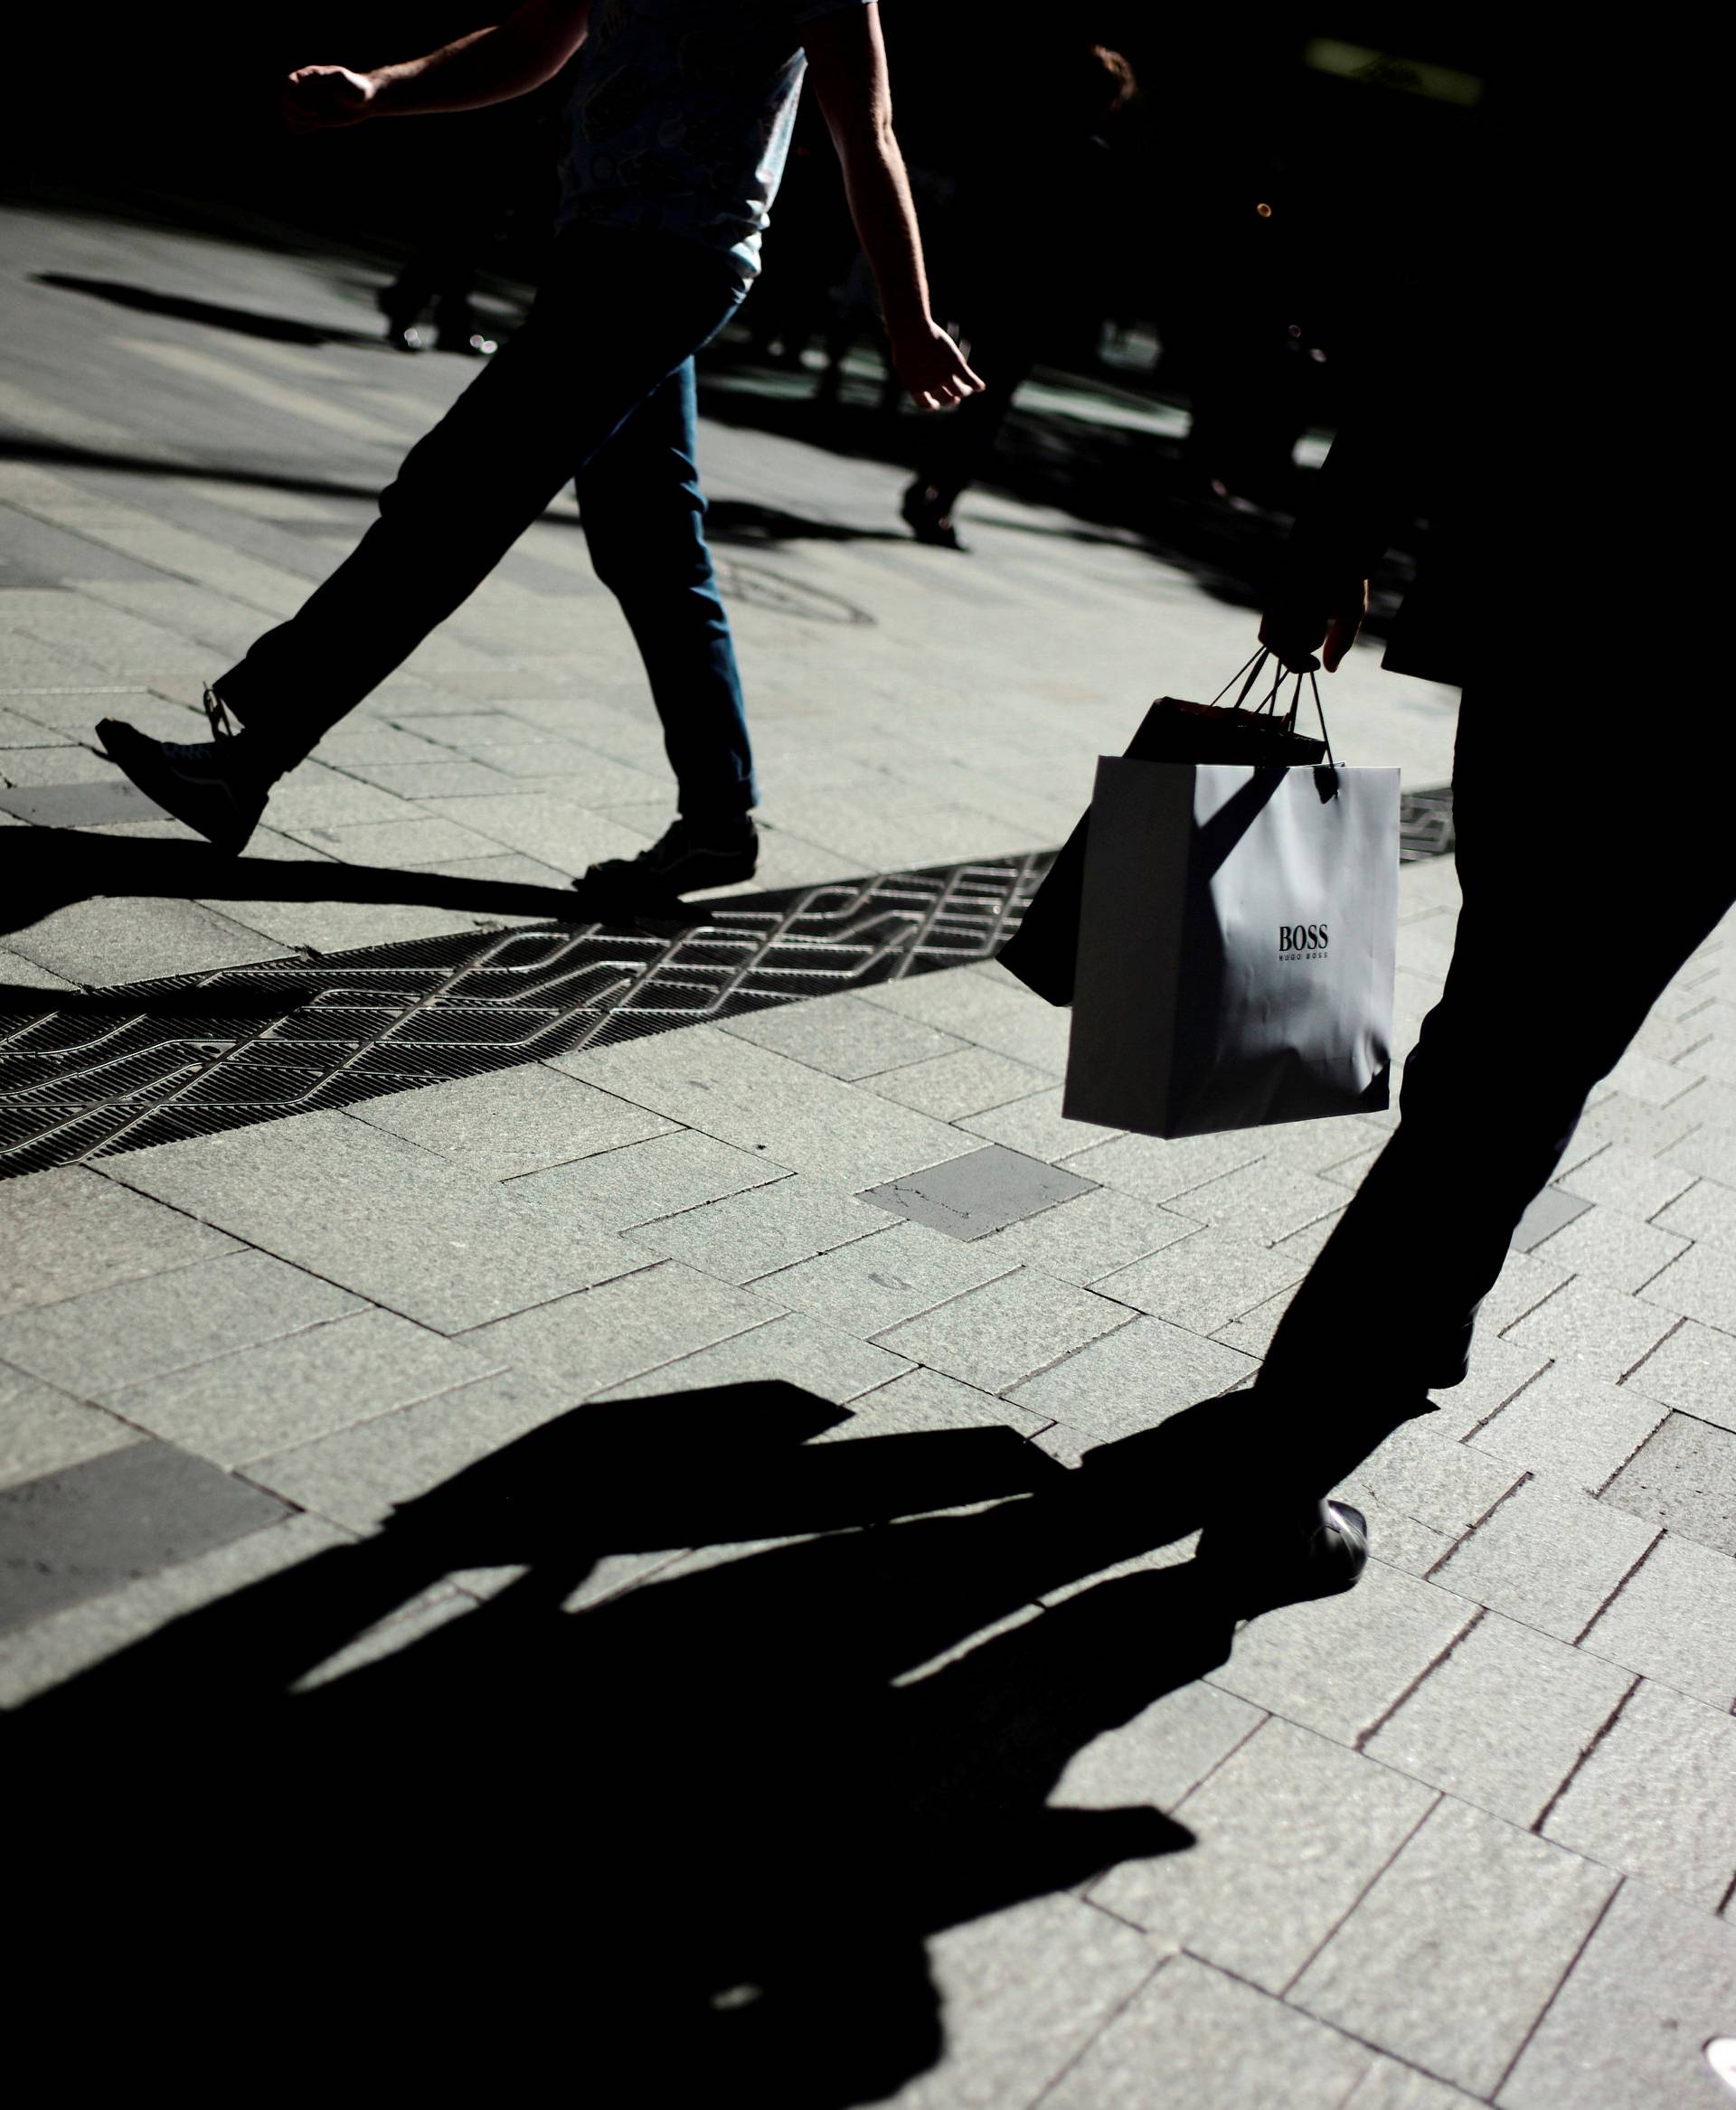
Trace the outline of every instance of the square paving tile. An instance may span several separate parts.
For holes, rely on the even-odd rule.
[[[862,1199],[892,1213],[965,1240],[981,1238],[1095,1189],[1097,1182],[995,1144],[866,1191]]]
[[[284,1503],[167,1444],[143,1441],[0,1492],[0,1627],[22,1625],[55,1609],[110,1590],[281,1520],[288,1513]]]

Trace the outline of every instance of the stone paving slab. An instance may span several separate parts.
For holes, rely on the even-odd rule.
[[[930,1945],[930,1968],[948,2012],[961,2018],[944,2068],[883,2099],[904,2110],[987,2110],[989,2105],[1055,2100],[1046,2090],[1156,1968],[1157,1958],[1137,1934],[1072,1898],[1060,1895],[943,1931]]]
[[[115,1176],[417,1320],[453,1333],[629,1270],[636,1259],[621,1244],[588,1236],[570,1220],[344,1115],[321,1113],[133,1153],[116,1162]]]
[[[1286,1606],[1254,1622],[1242,1633],[1229,1664],[1210,1673],[1210,1681],[1269,1710],[1346,1745],[1356,1743],[1441,1661],[1475,1616],[1475,1607],[1451,1592],[1373,1562],[1356,1589],[1340,1597],[1305,1606]]]
[[[165,1443],[142,1442],[127,1446],[0,1492],[0,1627],[23,1625],[83,1597],[96,1597],[283,1519],[286,1507],[203,1461]]]
[[[1736,1882],[1736,1718],[1649,1681],[1643,1681],[1544,1819],[1543,1834],[1626,1874],[1637,1875],[1716,1912]]]
[[[1198,1834],[1200,1843],[1184,1854],[1122,1864],[1091,1888],[1091,1899],[1144,1928],[1156,1939],[1219,1965],[1270,1992],[1281,1992],[1354,1907],[1363,1892],[1434,1805],[1433,1791],[1289,1722],[1274,1720],[1246,1738],[1204,1783],[1176,1804],[1176,1816]]]
[[[850,1087],[722,1031],[700,1026],[622,1047],[552,1059],[552,1067],[595,1084],[666,1117],[748,1151],[762,1147],[790,1168],[830,1174],[857,1190],[957,1154],[958,1135],[948,1126]],[[956,976],[927,976],[923,982],[957,980]]]
[[[140,1431],[108,1411],[75,1400],[58,1389],[14,1370],[0,1367],[0,1487],[32,1481],[142,1440]]]
[[[1605,1382],[1599,1366],[1583,1370],[1573,1357],[1563,1357],[1537,1377],[1467,1440],[1476,1449],[1534,1472],[1545,1473],[1595,1493],[1613,1481],[1667,1417],[1660,1403],[1628,1387]]]
[[[1001,1276],[875,1336],[882,1345],[913,1361],[991,1391],[1008,1391],[1097,1337],[1129,1322],[1127,1308],[1026,1268]]]
[[[0,1187],[0,1314],[60,1300],[235,1250],[236,1241],[204,1223],[132,1192],[84,1167],[68,1167],[14,1179]]]
[[[512,1181],[511,1192],[558,1219],[583,1220],[589,1228],[609,1234],[627,1230],[782,1180],[789,1171],[763,1152],[748,1153],[693,1130],[679,1129],[650,1139],[592,1154],[549,1169],[523,1174]]]
[[[1258,1367],[1250,1358],[1156,1319],[1136,1318],[1012,1389],[1007,1396],[1016,1404],[1069,1425],[1096,1441],[1105,1441],[1156,1426],[1184,1408],[1238,1384]]]
[[[1524,1830],[1543,1816],[1632,1689],[1633,1680],[1620,1669],[1491,1612],[1463,1633],[1439,1663],[1389,1714],[1363,1746],[1373,1756]],[[1492,1738],[1488,1724],[1499,1721],[1504,1733]]]
[[[485,1354],[381,1309],[366,1309],[257,1346],[237,1350],[189,1368],[126,1387],[112,1397],[112,1410],[127,1422],[230,1468],[473,1381],[498,1367]]]
[[[1550,1480],[1528,1479],[1495,1508],[1473,1534],[1460,1543],[1437,1573],[1444,1587],[1565,1641],[1576,1641],[1658,1536],[1656,1527]]]
[[[1210,2100],[1222,2110],[1262,2110],[1279,2100],[1297,2110],[1337,2110],[1369,2065],[1368,2050],[1234,1977],[1184,1955],[1166,1963],[1144,1994],[1134,2000],[1043,2099],[1043,2110],[1143,2110],[1155,2101]]]
[[[1007,1227],[984,1241],[985,1250],[1016,1265],[1028,1265],[1076,1286],[1102,1288],[1105,1281],[1127,1266],[1196,1232],[1200,1227],[1185,1217],[1140,1203],[1110,1189],[1097,1189],[1077,1193],[1071,1200]]]
[[[1726,1713],[1736,1709],[1736,1578],[1729,1559],[1709,1548],[1665,1531],[1581,1637],[1581,1649],[1675,1688]]]
[[[671,1133],[673,1125],[622,1099],[535,1063],[484,1077],[453,1080],[365,1102],[354,1109],[354,1117],[429,1149],[485,1179],[516,1176]]]
[[[36,1376],[76,1397],[106,1403],[133,1383],[200,1362],[235,1348],[274,1339],[361,1309],[361,1300],[339,1286],[263,1252],[242,1249],[0,1318],[0,1361]]]
[[[1307,2011],[1477,2096],[1493,2095],[1615,1889],[1612,1872],[1450,1799],[1443,1798],[1296,1983],[1293,1999]]]
[[[1012,1264],[977,1245],[959,1242],[923,1225],[902,1222],[842,1243],[807,1260],[758,1279],[764,1295],[838,1329],[867,1340],[1012,1271]]]
[[[91,1597],[0,1636],[0,1705],[14,1707],[160,1630],[176,1617],[220,1599],[258,1579],[352,1540],[351,1536],[317,1517],[296,1512],[100,1596]]]
[[[1099,1294],[1199,1334],[1215,1334],[1280,1291],[1292,1288],[1307,1271],[1307,1259],[1277,1253],[1270,1247],[1209,1225],[1162,1248],[1132,1266],[1097,1279],[1092,1286]],[[1210,1206],[1210,1187],[1185,1197],[1187,1207],[1203,1213]]]
[[[568,1295],[478,1327],[465,1337],[478,1351],[567,1389],[571,1399],[607,1388],[782,1315],[786,1307],[772,1296],[719,1284],[675,1261],[643,1265],[643,1255],[633,1256],[634,1273],[623,1272],[586,1292]]]
[[[1603,1491],[1608,1504],[1731,1555],[1736,1555],[1736,1434],[1680,1413],[1671,1413]]]
[[[1736,1930],[1639,1881],[1624,1881],[1497,2096],[1502,2110],[1575,2110],[1593,2100],[1609,2110],[1654,2110],[1654,2105],[1682,2105],[1684,2110],[1715,2110],[1729,2100],[1699,2057],[1701,2045],[1715,2035],[1729,2034],[1731,1988],[1736,1982]]]

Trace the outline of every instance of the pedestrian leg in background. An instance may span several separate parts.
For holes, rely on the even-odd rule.
[[[756,869],[758,841],[750,815],[758,791],[732,638],[704,531],[705,504],[697,470],[694,370],[689,359],[641,403],[576,479],[581,515],[596,574],[616,596],[640,649],[677,786],[678,820],[656,845],[637,857],[594,865],[579,884],[582,889],[633,887],[666,894],[745,881]]]
[[[995,351],[985,388],[934,423],[923,435],[929,443],[919,463],[917,476],[902,495],[900,513],[919,541],[963,551],[968,547],[958,532],[952,513],[961,494],[985,473],[1019,387],[1028,379],[1035,361],[1035,346],[1005,329],[989,336]]]
[[[1592,1087],[1615,1065],[1664,988],[1736,900],[1736,862],[1725,844],[1716,771],[1624,769],[1624,729],[1552,713],[1540,735],[1533,688],[1504,681],[1465,698],[1454,773],[1462,907],[1448,981],[1405,1071],[1401,1125],[1351,1202],[1282,1320],[1250,1399],[1255,1464],[1248,1481],[1276,1500],[1323,1496],[1402,1421],[1428,1408],[1424,1394],[1462,1379],[1477,1307],[1500,1274],[1516,1223],[1561,1161]]]
[[[261,815],[271,783],[306,757],[326,731],[405,661],[417,645],[467,598],[573,474],[580,473],[631,414],[723,324],[741,297],[727,267],[691,244],[596,231],[569,238],[529,320],[410,455],[380,501],[380,516],[358,546],[290,620],[262,636],[238,665],[216,680],[209,704],[215,738],[195,746],[153,741],[122,721],[104,721],[99,730],[109,753],[148,796],[224,849],[240,851]]]

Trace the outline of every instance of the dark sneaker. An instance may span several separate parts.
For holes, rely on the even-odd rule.
[[[1195,1559],[1239,1614],[1245,1615],[1342,1593],[1352,1588],[1363,1574],[1370,1553],[1366,1516],[1351,1505],[1334,1500],[1299,1502],[1293,1510],[1253,1504],[1215,1514],[1203,1533]]]
[[[919,542],[963,552],[969,547],[959,535],[950,515],[950,511],[938,491],[918,481],[906,487],[901,501],[901,514]]]
[[[738,824],[698,823],[679,816],[658,843],[630,859],[609,860],[592,865],[573,885],[582,892],[615,902],[665,902],[693,891],[741,883],[754,877],[758,863],[759,831],[751,819],[745,816]]]
[[[204,703],[214,738],[210,742],[181,743],[155,739],[123,721],[104,718],[95,728],[108,754],[146,796],[227,853],[240,853],[263,814],[270,780],[236,754],[235,727],[221,701],[207,688]]]

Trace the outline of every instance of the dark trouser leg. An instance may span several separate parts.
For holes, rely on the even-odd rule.
[[[529,319],[410,456],[381,501],[380,517],[351,555],[288,622],[266,634],[214,687],[245,727],[245,738],[261,764],[278,773],[297,762],[472,592],[569,478],[584,468],[633,410],[728,318],[739,297],[722,265],[689,244],[613,235],[568,239]]]
[[[1033,345],[995,337],[995,353],[985,375],[985,389],[934,420],[931,441],[919,467],[922,481],[937,493],[939,511],[947,513],[965,489],[980,477],[987,465],[1019,388],[1029,376],[1036,356]]]
[[[744,815],[757,802],[758,793],[731,635],[704,532],[705,505],[695,465],[694,370],[688,360],[646,399],[590,463],[577,481],[581,514],[596,572],[618,599],[642,655],[678,787],[680,813],[692,820]]]
[[[1325,1493],[1448,1374],[1456,1349],[1502,1267],[1517,1220],[1559,1163],[1593,1085],[1614,1065],[1666,983],[1731,906],[1736,880],[1718,834],[1716,772],[1696,787],[1684,770],[1662,786],[1623,766],[1613,739],[1601,763],[1585,758],[1597,736],[1583,721],[1556,748],[1526,729],[1532,697],[1501,688],[1466,698],[1454,779],[1463,904],[1449,975],[1406,1072],[1401,1124],[1350,1205],[1279,1326],[1255,1395],[1273,1474]],[[1557,831],[1552,816],[1598,815],[1599,846],[1590,852]]]

